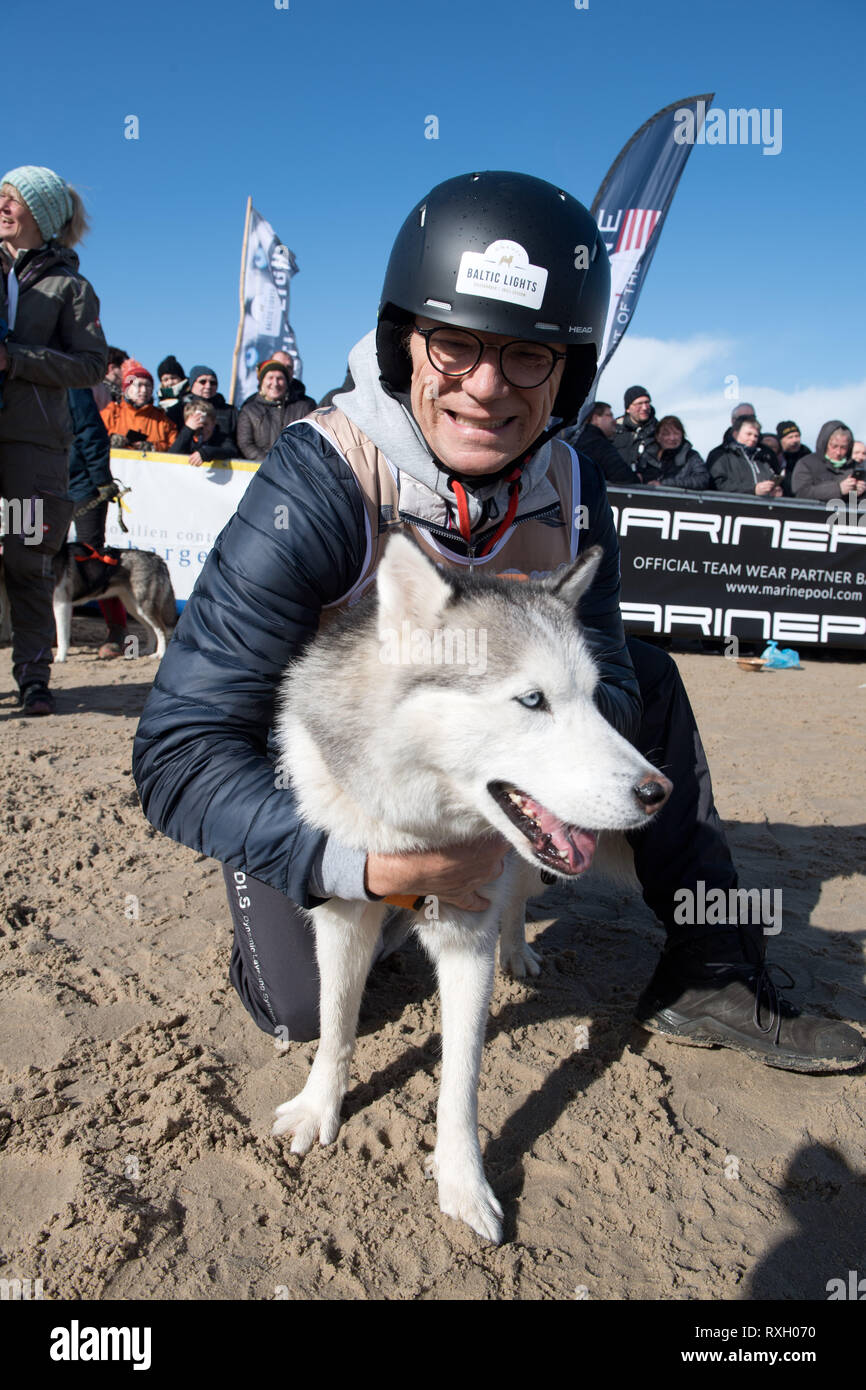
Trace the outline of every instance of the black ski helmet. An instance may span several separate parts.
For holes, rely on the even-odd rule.
[[[523,340],[567,343],[567,360],[552,412],[565,424],[574,420],[593,383],[601,350],[610,293],[610,268],[607,252],[596,223],[588,210],[567,192],[533,176],[503,170],[460,175],[435,186],[407,217],[392,248],[381,295],[376,340],[381,381],[397,394],[409,391],[411,364],[402,343],[404,328],[416,315],[481,331],[510,335]]]

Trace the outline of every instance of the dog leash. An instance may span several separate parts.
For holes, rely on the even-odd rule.
[[[132,490],[130,487],[120,487],[115,493],[113,490],[114,484],[105,484],[99,488],[96,495],[76,509],[73,515],[73,520],[98,506],[106,500],[118,502],[118,526],[121,531],[128,534],[128,528],[124,521],[122,513],[122,497]],[[108,492],[112,493],[111,497],[105,498]]]

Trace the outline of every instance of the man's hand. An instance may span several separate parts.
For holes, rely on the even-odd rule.
[[[782,495],[782,491],[779,481],[772,479],[768,479],[757,483],[755,490],[755,494],[759,496],[764,495]]]
[[[204,461],[199,451],[196,451],[189,456],[189,464],[194,467],[199,467],[203,465]]]
[[[866,481],[856,479],[850,475],[839,482],[840,490],[843,495],[847,495],[856,492],[859,497],[866,489]]]
[[[476,890],[502,875],[504,864],[504,855],[511,848],[504,838],[496,834],[467,843],[446,847],[439,851],[424,851],[393,855],[369,854],[366,861],[365,886],[369,892],[384,897],[393,895],[434,896],[463,909],[481,912],[490,905]]]

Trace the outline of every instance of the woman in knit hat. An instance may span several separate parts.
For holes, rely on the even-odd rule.
[[[128,359],[123,365],[121,372],[123,399],[119,404],[112,401],[101,413],[103,421],[109,434],[112,447],[118,447],[149,451],[170,452],[178,430],[165,411],[152,405],[153,377],[142,364],[134,359]]]
[[[258,366],[259,392],[242,406],[238,420],[237,439],[243,458],[262,461],[286,426],[296,420],[303,418],[315,408],[315,402],[305,394],[302,383],[293,383],[291,367],[275,359],[269,359]],[[295,385],[301,389],[292,390]]]
[[[68,454],[73,435],[67,393],[70,388],[91,387],[102,381],[108,348],[99,321],[99,302],[90,284],[79,274],[77,254],[71,249],[88,229],[81,197],[55,171],[39,166],[21,166],[7,172],[0,183],[0,492],[6,506],[4,562],[13,633],[13,670],[24,715],[52,714],[55,705],[48,687],[55,634],[52,605],[53,577],[50,558],[61,547],[74,506],[68,495]]]

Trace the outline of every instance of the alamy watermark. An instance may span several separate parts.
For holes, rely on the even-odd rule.
[[[393,628],[385,628],[380,631],[379,661],[385,665],[448,666],[465,667],[468,674],[483,675],[487,668],[487,631],[483,628],[464,628],[451,627],[428,629],[415,627],[408,619],[404,619],[399,632]]]
[[[37,497],[20,499],[0,499],[0,536],[14,535],[20,538],[26,546],[40,544],[44,537],[43,521],[43,500]]]
[[[690,107],[678,108],[674,114],[673,141],[679,145],[762,144],[762,155],[776,155],[782,151],[782,108],[732,108],[728,110],[712,107],[708,111],[704,100],[698,100],[695,111]]]
[[[674,894],[674,922],[678,925],[723,925],[746,924],[761,925],[765,936],[778,935],[782,928],[782,889],[707,888],[705,881],[699,879],[693,888],[680,888]]]
[[[829,1301],[847,1300],[854,1301],[866,1301],[866,1277],[859,1277],[857,1270],[848,1270],[847,1275],[847,1281],[839,1277],[830,1279],[825,1285]]]
[[[825,503],[825,508],[828,514],[828,526],[840,526],[858,529],[866,529],[866,495],[859,495],[853,488],[843,497],[828,499]]]
[[[40,1301],[44,1299],[43,1282],[42,1278],[31,1279],[27,1278],[11,1277],[7,1278],[0,1278],[0,1301]]]

